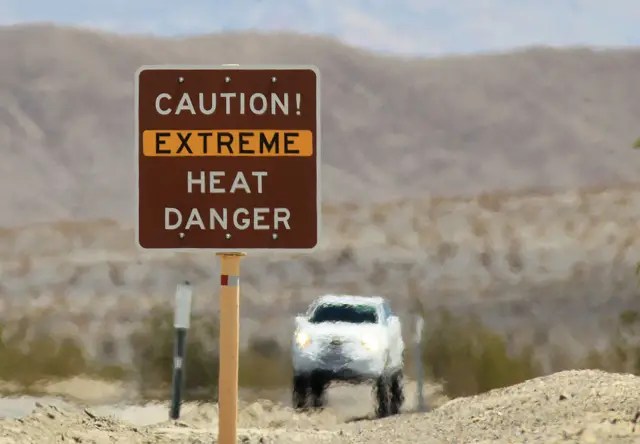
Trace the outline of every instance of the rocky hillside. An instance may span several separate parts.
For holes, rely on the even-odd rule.
[[[287,339],[292,315],[305,308],[311,299],[324,292],[349,292],[359,294],[379,294],[390,298],[396,311],[406,316],[418,300],[430,307],[446,305],[455,309],[481,312],[492,324],[504,328],[534,326],[537,333],[558,327],[554,341],[571,332],[581,341],[597,340],[597,322],[626,308],[640,308],[634,266],[640,255],[638,225],[640,218],[640,188],[633,186],[551,194],[485,194],[477,197],[409,200],[366,206],[343,204],[325,206],[323,244],[315,254],[295,255],[251,255],[243,260],[242,313],[244,338],[258,331]],[[46,315],[41,326],[55,325],[57,330],[76,335],[80,328],[87,338],[126,333],[126,329],[112,327],[142,320],[151,305],[171,303],[176,283],[188,278],[197,286],[196,309],[208,311],[217,308],[218,259],[212,254],[164,254],[139,252],[133,245],[133,231],[110,221],[87,223],[67,223],[36,225],[0,231],[0,255],[2,262],[0,313],[7,318],[26,312]]]
[[[391,198],[421,198],[427,193],[438,195],[473,194],[488,190],[546,186],[569,188],[632,181],[636,178],[640,157],[627,148],[638,136],[640,52],[534,49],[512,54],[436,59],[411,59],[383,57],[348,47],[330,39],[287,35],[223,34],[171,40],[116,35],[40,25],[0,27],[0,152],[4,161],[0,162],[0,226],[15,226],[37,221],[109,218],[131,224],[134,216],[133,113],[133,73],[141,64],[164,63],[313,63],[322,71],[323,135],[323,196],[329,201],[379,202]]]

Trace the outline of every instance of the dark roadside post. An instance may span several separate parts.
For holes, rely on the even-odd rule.
[[[418,314],[415,319],[415,335],[414,339],[415,347],[415,360],[416,366],[417,388],[417,394],[416,407],[419,412],[426,412],[428,409],[425,403],[423,392],[423,379],[424,373],[422,363],[422,340],[424,323],[424,319]]]
[[[170,417],[173,421],[179,419],[182,395],[182,390],[184,386],[185,372],[186,348],[187,334],[190,323],[191,302],[192,296],[192,289],[189,282],[185,281],[177,286],[175,299],[174,320],[175,337],[174,348],[172,385],[172,391],[170,413]]]

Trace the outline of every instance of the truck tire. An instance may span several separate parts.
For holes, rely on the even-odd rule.
[[[377,418],[383,418],[389,416],[390,412],[390,386],[388,377],[383,375],[383,376],[378,377],[374,385],[374,391],[376,406],[375,410]]]
[[[292,405],[294,409],[299,410],[305,410],[308,406],[308,400],[309,396],[310,382],[308,377],[303,375],[297,375],[293,377],[292,401]]]
[[[399,413],[403,405],[405,399],[404,395],[403,378],[403,371],[397,371],[392,377],[390,387],[390,414],[394,415]]]
[[[328,385],[326,381],[322,376],[318,375],[313,375],[310,380],[311,398],[311,404],[313,408],[324,408],[326,405],[326,389]]]

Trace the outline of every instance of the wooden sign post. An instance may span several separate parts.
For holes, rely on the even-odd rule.
[[[219,253],[221,260],[220,317],[220,364],[218,397],[219,407],[219,435],[218,442],[223,443],[237,443],[238,383],[239,355],[239,295],[240,273],[240,261],[244,253]]]

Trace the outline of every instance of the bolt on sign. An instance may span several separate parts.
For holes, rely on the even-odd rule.
[[[319,72],[314,66],[144,66],[136,74],[136,154],[138,173],[138,203],[137,242],[144,249],[240,251],[271,250],[311,250],[318,244],[320,221],[320,117]]]

